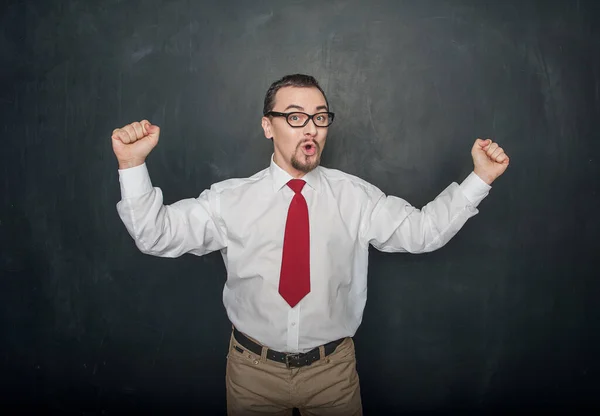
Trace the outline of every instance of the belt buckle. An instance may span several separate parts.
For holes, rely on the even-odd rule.
[[[289,369],[291,369],[292,368],[290,364],[290,358],[294,359],[295,357],[296,359],[302,355],[301,353],[289,353],[291,354],[286,354],[285,359],[286,368]]]

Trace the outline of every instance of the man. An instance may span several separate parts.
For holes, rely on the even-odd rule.
[[[227,408],[230,415],[291,414],[294,406],[304,415],[361,415],[362,409],[352,336],[360,324],[366,300],[368,252],[369,243],[381,251],[419,253],[432,251],[444,246],[477,211],[477,206],[490,190],[490,184],[506,170],[510,159],[499,146],[490,140],[476,140],[471,150],[475,170],[459,185],[454,182],[420,211],[401,198],[385,195],[376,187],[352,175],[319,166],[329,127],[334,118],[324,93],[314,77],[296,74],[284,77],[271,85],[265,97],[262,124],[265,136],[273,141],[274,151],[269,167],[249,178],[227,180],[213,185],[198,196],[165,206],[160,188],[152,186],[145,163],[146,157],[158,143],[160,128],[145,120],[114,130],[111,142],[118,161],[122,199],[117,205],[119,215],[140,251],[155,256],[176,257],[186,253],[200,255],[220,249],[228,272],[222,300],[233,327],[226,371]]]

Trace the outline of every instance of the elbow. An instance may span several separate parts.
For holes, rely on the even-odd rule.
[[[406,251],[412,254],[420,254],[434,251],[442,247],[443,245],[442,233],[437,228],[434,223],[430,222],[426,226],[413,234],[416,238],[409,239],[406,245]]]
[[[158,246],[159,240],[157,240],[151,244],[149,244],[145,242],[140,238],[135,238],[135,244],[139,251],[144,254],[154,256],[161,256],[161,251]]]
[[[170,258],[176,258],[181,256],[185,253],[179,246],[175,246],[166,242],[163,238],[159,237],[157,240],[150,244],[142,242],[142,240],[138,239],[135,240],[136,246],[141,253],[148,255],[157,257]]]
[[[430,252],[437,250],[441,246],[436,246],[435,244],[431,243],[422,242],[419,244],[413,244],[405,248],[408,253],[413,254],[422,254]]]
[[[157,251],[153,249],[153,247],[146,244],[140,239],[135,239],[135,244],[139,251],[142,253],[147,255],[151,255],[155,256]]]

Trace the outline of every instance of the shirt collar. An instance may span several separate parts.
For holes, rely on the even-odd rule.
[[[270,174],[272,179],[274,192],[277,192],[289,182],[293,177],[287,172],[277,165],[274,161],[274,153],[271,157],[270,170]],[[318,166],[310,172],[306,174],[300,179],[304,180],[307,184],[317,192],[319,191],[320,181],[320,167]]]

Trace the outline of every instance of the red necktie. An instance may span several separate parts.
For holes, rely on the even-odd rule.
[[[310,292],[310,269],[309,220],[307,203],[301,192],[301,191],[306,182],[299,179],[292,179],[287,184],[295,193],[289,207],[285,230],[279,288],[279,292],[292,308]]]

